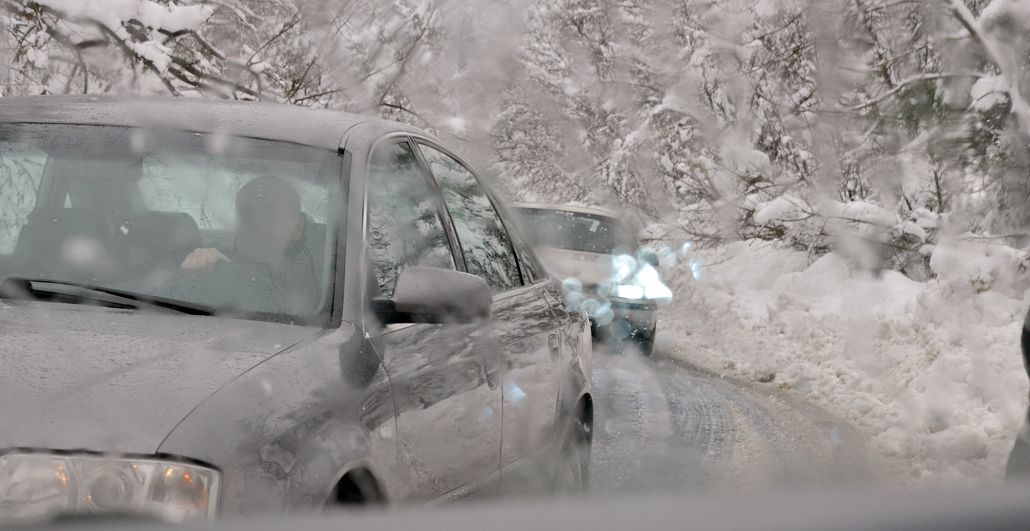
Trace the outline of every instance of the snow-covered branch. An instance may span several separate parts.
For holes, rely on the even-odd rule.
[[[898,81],[894,83],[894,87],[876,96],[849,107],[848,108],[853,111],[859,111],[880,103],[899,94],[913,85],[926,82],[962,78],[980,79],[985,74],[969,72],[970,73],[931,73],[915,75]]]
[[[996,37],[982,28],[981,21],[976,19],[965,4],[960,0],[945,0],[955,18],[983,48],[991,62],[999,69],[1007,85],[1007,92],[1011,102],[1011,111],[1024,134],[1030,138],[1030,105],[1020,87],[1021,66],[1025,56],[1019,57],[1020,50],[1014,50],[997,41]],[[1022,25],[1022,31],[1026,32],[1030,27],[1030,8],[1024,3],[1020,4],[1006,0],[994,0],[988,8],[995,7],[999,11],[1008,11],[1006,15],[1017,19],[1017,32]]]

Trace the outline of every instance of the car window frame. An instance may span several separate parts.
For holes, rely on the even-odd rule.
[[[515,245],[512,235],[512,225],[503,213],[503,209],[498,205],[504,205],[493,191],[470,165],[459,156],[429,137],[421,135],[410,135],[415,145],[419,148],[418,155],[426,173],[436,182],[436,179],[431,170],[421,151],[422,144],[436,150],[454,160],[470,173],[475,181],[483,191],[497,216],[508,239],[508,247],[514,257],[519,276],[517,285],[495,294],[494,296],[516,291],[540,282],[546,279],[535,279],[531,283]],[[442,190],[437,182],[439,198],[443,201]],[[446,208],[446,202],[444,202],[445,211],[450,219],[450,210]],[[460,247],[460,238],[455,231],[454,235]]]
[[[367,290],[375,282],[372,257],[369,251],[369,207],[368,200],[370,187],[369,168],[376,149],[388,144],[407,144],[415,156],[417,167],[432,194],[438,217],[441,222],[457,272],[467,272],[464,256],[439,185],[427,169],[416,146],[409,133],[395,132],[381,136],[373,142],[367,152],[363,170],[363,191],[361,226],[362,235],[361,242],[364,259],[361,273],[362,297],[362,304],[366,305],[372,302],[372,294]]]
[[[549,280],[551,276],[547,271],[535,254],[533,248],[525,237],[512,215],[507,208],[502,208],[497,210],[508,230],[509,237],[512,243],[516,248],[516,258],[523,276],[524,285],[535,285]],[[540,274],[530,274],[530,270],[524,262],[533,261],[532,268]],[[524,252],[520,253],[515,243],[517,239]],[[513,231],[516,237],[512,237]]]
[[[242,134],[231,135],[242,139],[283,143],[307,148],[324,149],[335,154],[340,160],[336,193],[338,197],[330,196],[329,202],[338,201],[345,210],[335,221],[332,248],[334,253],[327,265],[327,290],[323,297],[326,306],[320,313],[322,318],[294,323],[291,326],[306,326],[329,330],[339,328],[342,324],[345,311],[345,272],[347,260],[347,238],[345,232],[349,230],[350,210],[352,165],[353,158],[345,146],[347,138],[346,132],[338,143],[338,147],[334,149],[302,142]],[[53,173],[53,158],[48,156],[40,181],[35,208],[40,206],[40,199],[45,197],[45,206],[64,208],[64,199],[67,195],[68,182],[56,179]],[[88,126],[134,129],[140,126],[97,122],[82,123],[44,120],[3,120],[2,125],[25,125]],[[172,132],[202,135],[213,135],[216,131],[193,128],[169,128]],[[257,322],[275,322],[270,319],[256,319]]]

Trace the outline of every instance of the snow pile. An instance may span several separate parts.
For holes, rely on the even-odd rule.
[[[978,79],[969,92],[973,100],[973,105],[979,112],[987,112],[997,107],[1003,106],[1008,104],[1010,84],[1004,76],[989,76]]]
[[[790,194],[784,194],[773,199],[773,200],[759,204],[755,210],[754,219],[755,222],[763,225],[771,222],[783,220],[800,218],[804,216],[804,212],[807,207],[804,201]]]
[[[826,198],[813,205],[794,194],[786,193],[767,201],[759,201],[754,194],[745,199],[743,206],[752,208],[754,212],[752,219],[757,225],[774,226],[805,231],[805,226],[817,217],[823,221],[816,224],[817,230],[836,237],[838,245],[843,239],[856,238],[886,242],[893,238],[911,237],[917,242],[928,242],[931,238],[930,232],[937,228],[937,215],[924,208],[915,209],[907,219],[902,219],[893,211],[876,204],[864,201],[842,202]]]
[[[869,432],[871,444],[914,483],[998,481],[1027,407],[1028,385],[1019,350],[1020,327],[1029,301],[1027,275],[1020,272],[1026,256],[1007,247],[975,243],[941,244],[932,250],[931,265],[937,276],[928,282],[917,282],[891,270],[879,276],[853,270],[842,256],[830,253],[812,262],[806,254],[748,241],[693,256],[707,265],[699,277],[682,265],[675,275],[676,300],[665,309],[660,327],[676,347],[671,354],[726,375],[778,387],[800,395]]]

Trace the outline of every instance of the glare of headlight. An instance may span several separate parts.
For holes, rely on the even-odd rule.
[[[622,284],[617,286],[613,295],[619,298],[641,300],[639,299],[644,299],[644,289],[642,286],[635,284]]]
[[[637,272],[635,279],[635,283],[642,288],[643,298],[664,302],[671,301],[672,297],[672,291],[663,283],[657,270],[648,264]]]
[[[696,260],[692,260],[688,263],[692,274],[695,280],[700,279],[702,275],[702,267],[700,262]]]
[[[528,396],[524,390],[513,380],[509,379],[506,383],[505,390],[505,398],[511,403],[515,405],[519,404]]]
[[[627,254],[612,255],[612,271],[611,280],[616,283],[623,282],[632,275],[637,268],[637,262],[635,258]]]
[[[595,299],[589,298],[582,302],[581,308],[588,316],[592,317],[596,315],[598,310],[601,308],[601,302]]]
[[[583,285],[581,280],[575,277],[568,277],[562,282],[563,288],[567,293],[581,293],[583,289]]]
[[[663,266],[667,267],[671,266],[675,266],[677,262],[677,255],[673,248],[666,246],[659,250],[658,253],[659,263]]]
[[[681,247],[681,254],[685,256],[685,255],[689,254],[692,249],[693,245],[693,243],[689,241],[686,241]]]
[[[578,312],[582,309],[582,304],[584,301],[585,297],[582,292],[574,291],[567,291],[565,294],[566,303],[570,310]]]
[[[592,318],[598,326],[605,326],[611,323],[614,319],[614,312],[609,301],[605,301],[595,312],[595,314]]]

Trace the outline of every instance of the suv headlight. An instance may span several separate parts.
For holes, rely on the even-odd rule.
[[[670,302],[673,297],[671,290],[661,279],[659,273],[652,265],[644,263],[631,277],[615,281],[611,289],[611,295],[618,298],[637,300],[653,300],[659,302]]]
[[[112,457],[76,454],[72,455],[41,453],[11,453],[0,456],[0,524],[44,519],[63,514],[87,513],[100,514],[132,514],[150,516],[173,522],[195,521],[211,518],[217,506],[220,477],[219,471],[193,464],[148,458]]]
[[[635,284],[619,284],[612,287],[612,296],[624,299],[641,300],[645,298],[644,293],[644,289],[642,286]]]

